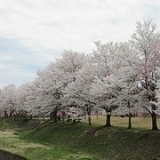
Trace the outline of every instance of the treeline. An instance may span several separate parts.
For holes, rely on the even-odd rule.
[[[160,34],[157,30],[156,32],[157,26],[152,20],[147,20],[142,23],[137,21],[136,29],[127,42],[110,42],[103,44],[99,41],[95,42],[96,49],[90,54],[76,52],[71,50],[63,52],[61,58],[57,59],[51,63],[43,70],[38,70],[36,79],[32,82],[24,84],[17,88],[12,84],[9,85],[0,90],[0,109],[3,114],[8,112],[13,113],[20,111],[24,111],[33,116],[40,114],[43,115],[54,111],[55,119],[57,119],[57,111],[65,111],[70,107],[74,108],[78,107],[88,115],[89,126],[91,123],[91,111],[94,109],[103,108],[106,112],[106,126],[110,126],[110,118],[113,110],[117,110],[119,113],[124,112],[128,115],[129,119],[128,124],[128,128],[132,128],[131,123],[132,111],[135,109],[144,109],[149,113],[152,118],[152,130],[157,130],[157,114],[159,114],[160,82]]]

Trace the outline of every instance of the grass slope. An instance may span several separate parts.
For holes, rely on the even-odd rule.
[[[72,160],[97,160],[91,155],[86,154],[81,152],[76,152],[63,147],[47,143],[42,144],[41,141],[37,142],[37,143],[29,141],[28,142],[26,138],[20,138],[20,132],[23,136],[25,130],[25,134],[27,133],[34,128],[38,131],[42,126],[44,127],[49,122],[41,122],[38,120],[29,121],[25,122],[19,121],[14,121],[7,119],[2,119],[4,120],[0,120],[0,159],[4,159],[1,155],[1,150],[4,150],[11,153],[25,157],[29,160]],[[3,157],[9,155],[7,154],[3,154]],[[7,159],[9,160],[9,158],[5,158]]]
[[[157,132],[146,130],[141,130],[137,129],[129,130],[123,128],[113,127],[109,128],[101,127],[88,127],[87,124],[70,124],[54,123],[50,121],[47,123],[38,125],[38,127],[25,133],[21,134],[21,138],[28,140],[33,142],[42,143],[46,145],[52,145],[58,148],[63,148],[67,151],[71,151],[77,153],[85,153],[97,158],[94,159],[105,160],[147,160],[160,159],[160,135],[158,131]],[[86,160],[82,158],[81,160]]]

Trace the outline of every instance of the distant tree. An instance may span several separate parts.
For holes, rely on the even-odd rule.
[[[15,85],[14,84],[10,84],[6,86],[4,86],[4,87],[1,91],[1,107],[2,107],[1,109],[7,114],[8,111],[9,117],[11,117],[13,116],[13,111],[15,110],[15,106],[17,102],[16,103],[16,98],[17,90]]]
[[[26,98],[31,95],[31,89],[32,83],[27,83],[25,84],[24,84],[18,87],[17,89],[17,93],[16,97],[17,101],[16,108],[18,110],[26,110],[25,105],[26,104],[28,99]],[[30,106],[28,109],[31,110]]]

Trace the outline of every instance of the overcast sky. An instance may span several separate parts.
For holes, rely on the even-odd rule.
[[[27,82],[31,82],[35,79],[37,70],[45,68],[50,62],[55,60],[56,57],[60,57],[64,50],[70,50],[87,53],[91,53],[95,47],[93,42],[99,40],[103,43],[106,43],[110,41],[127,41],[135,30],[136,22],[145,20],[152,19],[159,25],[160,21],[159,19],[160,15],[160,1],[156,0],[0,0],[0,88],[12,83],[18,86]]]

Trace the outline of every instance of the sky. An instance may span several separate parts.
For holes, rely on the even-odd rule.
[[[17,87],[28,82],[32,82],[36,77],[37,70],[42,70],[51,62],[55,61],[55,58],[60,58],[64,50],[71,50],[84,53],[91,53],[95,48],[94,41],[101,41],[103,44],[111,41],[116,42],[120,42],[127,41],[134,32],[136,28],[136,22],[143,22],[144,20],[153,19],[158,26],[160,23],[159,16],[160,18],[160,1],[156,0],[1,0],[0,3],[0,89],[10,84],[15,84]]]

